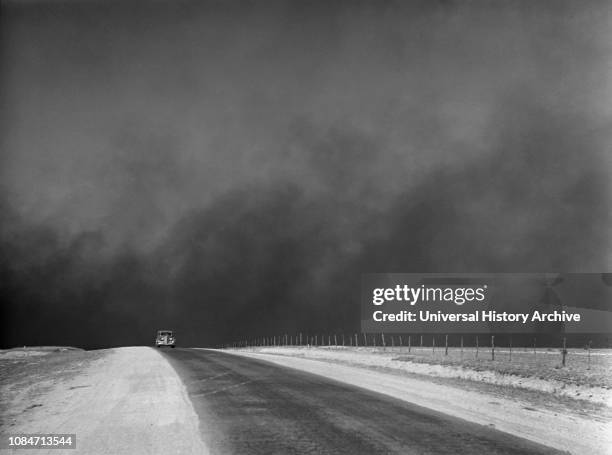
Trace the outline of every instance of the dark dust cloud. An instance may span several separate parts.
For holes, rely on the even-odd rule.
[[[1,18],[0,117],[1,175],[0,278],[4,345],[67,344],[87,347],[149,343],[158,328],[175,328],[183,345],[211,345],[232,339],[285,333],[359,330],[359,278],[362,272],[598,272],[611,270],[612,60],[611,6],[609,2],[455,1],[273,2],[236,1],[66,2],[4,1]]]

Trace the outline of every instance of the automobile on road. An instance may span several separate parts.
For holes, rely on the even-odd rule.
[[[160,348],[163,346],[168,346],[175,349],[176,340],[174,334],[172,330],[158,330],[157,335],[155,343],[158,348]]]

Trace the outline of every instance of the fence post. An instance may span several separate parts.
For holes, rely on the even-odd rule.
[[[566,357],[567,353],[566,344],[566,339],[564,336],[563,340],[562,349],[562,366],[565,367],[566,365]]]
[[[479,350],[479,339],[477,334],[476,339],[476,356],[474,357],[478,358]]]
[[[338,335],[334,334],[334,344],[337,348],[338,345],[337,340],[337,336]]]
[[[367,347],[367,337],[366,333],[363,333],[364,342],[364,346]]]
[[[358,347],[358,336],[356,332],[355,335],[355,347]]]
[[[461,355],[461,360],[463,357],[463,337],[462,335],[460,339]]]
[[[509,357],[509,361],[512,361],[512,337],[510,337],[510,346]]]
[[[393,350],[395,346],[394,343],[394,337],[395,336],[391,335],[391,346]]]
[[[589,369],[590,371],[591,357],[591,348],[592,340],[589,340],[588,345],[588,365],[587,369]]]
[[[536,339],[534,336],[533,341],[533,347],[534,357],[536,357],[537,356],[536,351]]]
[[[435,335],[432,335],[432,353],[435,353]]]
[[[420,346],[422,349],[423,345],[423,335],[421,335],[420,338]]]
[[[411,350],[411,335],[409,335],[408,340],[408,351],[410,354]]]
[[[491,337],[491,353],[492,357],[491,360],[494,361],[495,359],[495,337],[493,334]]]
[[[448,356],[448,335],[445,335],[445,356]]]
[[[381,333],[382,341],[383,349],[386,350],[386,343],[384,335],[384,333]]]

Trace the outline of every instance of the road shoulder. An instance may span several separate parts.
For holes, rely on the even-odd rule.
[[[96,454],[205,454],[207,450],[199,436],[198,419],[180,379],[177,374],[164,357],[154,349],[146,347],[128,347],[98,351],[99,356],[69,377],[63,376],[61,370],[40,373],[47,385],[45,392],[37,396],[34,404],[25,407],[29,411],[13,421],[11,426],[2,426],[2,433],[69,433],[77,435],[77,449],[75,453]]]
[[[546,409],[539,409],[519,400],[511,400],[446,385],[436,384],[426,380],[399,376],[377,371],[316,360],[270,354],[265,354],[243,350],[238,351],[226,350],[224,352],[267,361],[275,364],[308,372],[387,395],[479,424],[493,427],[497,429],[547,446],[577,454],[612,454],[612,427],[609,422],[596,421],[577,415],[566,415]]]

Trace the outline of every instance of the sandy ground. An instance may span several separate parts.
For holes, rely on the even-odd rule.
[[[0,350],[0,360],[9,360],[48,355],[58,353],[64,353],[72,351],[82,351],[82,350],[74,347],[54,346],[26,347],[21,348],[17,348],[2,350]]]
[[[572,371],[570,367],[564,369],[532,365],[521,363],[520,354],[515,352],[515,362],[500,361],[493,363],[487,360],[476,363],[472,362],[449,362],[442,354],[432,357],[428,348],[424,356],[417,348],[412,351],[413,355],[408,355],[407,351],[373,349],[369,348],[349,349],[321,347],[316,348],[296,347],[269,347],[257,348],[258,352],[336,362],[348,365],[382,369],[440,378],[457,379],[532,391],[589,402],[595,405],[605,405],[612,408],[611,362],[612,354],[607,351],[605,356],[601,355],[590,371],[577,369]],[[540,352],[539,359],[555,356]],[[498,359],[504,355],[504,351],[499,351]],[[592,372],[598,372],[595,377]]]
[[[420,380],[414,377],[400,376],[370,369],[323,361],[285,355],[238,350],[223,351],[264,360],[281,365],[320,375],[346,383],[361,387],[461,418],[479,424],[492,426],[500,430],[552,447],[578,455],[587,454],[612,454],[612,422],[608,419],[592,419],[578,413],[569,412],[559,413],[534,404],[534,402],[513,398],[505,398],[459,387],[434,383],[423,376]]]
[[[47,453],[94,454],[204,454],[208,452],[199,437],[198,419],[180,379],[174,370],[155,349],[143,347],[129,347],[94,352],[93,357],[79,358],[78,364],[56,361],[48,354],[46,361],[38,364],[34,374],[27,368],[20,377],[18,364],[12,366],[15,374],[4,374],[2,379],[3,413],[2,436],[17,433],[48,433],[77,434],[77,450],[0,450],[0,453],[37,454]],[[7,360],[0,357],[1,362],[11,362],[10,355]]]

